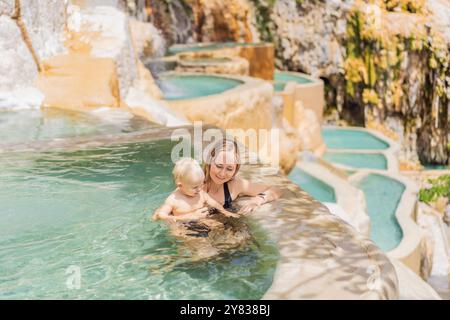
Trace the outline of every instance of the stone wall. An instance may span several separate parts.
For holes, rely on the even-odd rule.
[[[162,54],[164,43],[155,28],[151,24],[132,21],[122,10],[121,0],[44,0],[40,1],[24,0],[0,0],[0,108],[14,109],[28,107],[37,108],[41,106],[83,110],[100,107],[122,107],[163,125],[178,125],[188,123],[177,117],[160,101],[161,93],[150,73],[138,59],[146,55]],[[134,38],[131,32],[132,27],[134,31]]]
[[[347,124],[371,127],[402,139],[401,157],[406,161],[442,164],[448,163],[450,157],[447,145],[449,130],[448,120],[449,72],[448,66],[450,37],[449,32],[450,10],[447,1],[441,0],[414,1],[410,0],[395,1],[373,0],[278,0],[274,1],[256,0],[211,1],[179,0],[183,5],[185,19],[190,19],[190,36],[183,41],[269,41],[275,44],[276,66],[280,69],[304,72],[314,76],[323,78],[326,84],[327,111],[336,114],[338,119]],[[361,34],[357,44],[352,34],[356,15],[358,16]],[[364,54],[356,55],[357,61],[352,55],[356,45]],[[425,24],[430,26],[429,36],[420,30]],[[171,18],[167,19],[166,24],[173,26]]]
[[[1,0],[0,5],[0,108],[12,108],[39,107],[43,99],[43,94],[33,86],[42,68],[42,60],[50,56],[64,51],[63,40],[65,24],[65,18],[66,2],[54,0],[33,1],[29,0]]]

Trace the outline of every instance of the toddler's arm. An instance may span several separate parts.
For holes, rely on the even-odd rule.
[[[171,215],[173,208],[173,206],[166,201],[166,202],[154,212],[152,219],[156,221],[157,220],[169,220],[174,217]]]
[[[163,205],[156,210],[152,218],[154,220],[168,220],[173,222],[178,221],[189,221],[204,218],[208,215],[208,208],[204,207],[185,214],[174,216],[172,213],[176,207],[176,201],[168,198]]]

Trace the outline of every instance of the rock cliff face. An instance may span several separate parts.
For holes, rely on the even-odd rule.
[[[0,0],[0,108],[16,109],[43,106],[82,110],[99,107],[122,107],[156,122],[167,126],[185,124],[186,120],[180,119],[169,110],[160,99],[161,93],[150,73],[143,65],[139,59],[145,55],[162,55],[164,44],[158,31],[150,24],[130,20],[127,14],[122,11],[123,6],[119,0],[44,0],[40,1],[22,0]]]
[[[65,1],[49,0],[38,1],[18,0],[1,0],[0,6],[0,107],[6,108],[29,107],[39,107],[44,97],[33,85],[38,76],[38,72],[42,70],[42,61],[50,56],[64,51],[63,40],[63,34],[65,26],[65,9],[66,5]]]
[[[450,158],[448,144],[449,127],[448,114],[449,81],[450,7],[446,0],[326,0],[277,0],[273,1],[259,0],[205,1],[197,0],[169,1],[186,9],[177,13],[190,21],[189,37],[180,38],[170,37],[170,41],[270,41],[275,44],[276,66],[281,69],[304,72],[324,79],[327,85],[327,99],[328,111],[336,110],[339,118],[350,124],[377,128],[401,139],[402,150],[401,155],[407,161],[442,164],[448,163]],[[153,17],[158,16],[174,29],[178,28],[172,17],[165,19],[153,0]]]
[[[346,34],[346,17],[354,1],[350,0],[338,1],[303,1],[301,5],[292,0],[277,0],[273,6],[271,17],[274,24],[272,33],[277,45],[278,68],[302,71],[317,77],[323,77],[327,78],[331,75],[340,74],[343,69],[344,63],[345,49],[343,45]]]
[[[402,151],[401,157],[410,161],[419,160],[423,163],[449,163],[448,139],[449,130],[448,119],[448,107],[449,43],[445,23],[450,20],[448,6],[439,1],[309,1],[277,0],[272,8],[271,19],[274,23],[272,32],[276,45],[278,67],[302,71],[324,78],[327,84],[327,104],[329,109],[336,108],[340,118],[351,124],[385,129],[401,139]],[[423,26],[430,25],[428,29]]]

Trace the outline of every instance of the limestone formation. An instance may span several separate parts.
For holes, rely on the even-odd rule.
[[[227,1],[215,0],[206,1],[192,0],[186,1],[191,5],[193,13],[193,21],[194,39],[199,42],[223,42],[227,41],[244,42],[254,42],[258,41],[259,35],[255,27],[256,23],[256,15],[253,7],[249,1],[245,0],[231,0]]]
[[[179,56],[178,65],[175,71],[186,72],[195,72],[211,74],[219,74],[242,75],[249,75],[249,63],[246,59],[239,57],[234,57],[230,58],[226,57],[222,58],[215,58],[208,54],[200,55],[199,53],[195,58],[185,57],[182,55]]]
[[[305,72],[315,77],[327,77],[334,74],[340,74],[343,68],[345,49],[342,44],[346,34],[346,15],[354,0],[314,2],[304,1],[299,9],[296,1],[290,0],[277,0],[274,5],[271,16],[274,25],[274,35],[276,39],[277,67],[281,69],[286,69]]]
[[[38,70],[31,53],[28,47],[22,38],[21,32],[15,21],[6,15],[0,15],[0,108],[23,108],[30,107],[34,108],[39,107],[42,101],[42,94],[37,90],[33,88],[33,83],[36,79],[38,75]]]
[[[295,105],[294,122],[295,128],[297,128],[299,138],[301,142],[300,145],[300,149],[304,151],[310,151],[314,153],[318,156],[321,156],[325,151],[326,147],[324,142],[321,136],[321,124],[315,112],[311,110],[304,107],[301,101],[297,101]]]
[[[32,85],[33,81],[37,78],[38,72],[37,67],[27,46],[22,39],[21,32],[14,20],[2,14],[0,17],[0,91],[4,91],[11,90],[20,86],[25,86]]]
[[[117,74],[119,79],[120,97],[125,97],[129,89],[138,76],[137,59],[133,46],[131,42],[130,29],[128,23],[128,17],[118,9],[111,6],[90,6],[82,8],[72,5],[68,6],[68,30],[73,33],[82,35],[81,40],[89,44],[91,48],[91,56],[99,58],[109,58],[114,60],[116,64]]]
[[[38,88],[45,94],[44,106],[81,110],[88,108],[100,107],[104,106],[111,107],[119,107],[120,103],[119,88],[119,84],[114,60],[109,58],[96,58],[92,57],[88,54],[76,53],[59,55],[45,61],[44,67],[45,71],[40,74],[37,84]]]
[[[11,17],[11,16],[15,15],[16,8],[15,7],[15,0],[2,0],[0,3],[0,16],[3,15]]]
[[[67,1],[55,0],[20,0],[20,19],[29,36],[32,45],[40,61],[55,55],[65,52],[64,41],[64,35],[66,24],[66,9]]]
[[[136,51],[136,54],[142,59],[150,57],[160,57],[164,55],[165,51],[165,41],[160,31],[153,26],[153,24],[139,21],[135,19],[130,19],[130,28],[133,45]]]

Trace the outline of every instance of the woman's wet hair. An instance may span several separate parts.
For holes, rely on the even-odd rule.
[[[227,152],[231,151],[234,153],[235,157],[236,168],[232,178],[233,179],[239,171],[241,164],[239,149],[237,142],[233,139],[221,139],[214,144],[209,151],[204,165],[205,181],[208,191],[211,180],[210,173],[211,164],[215,160],[216,156],[222,152]]]

